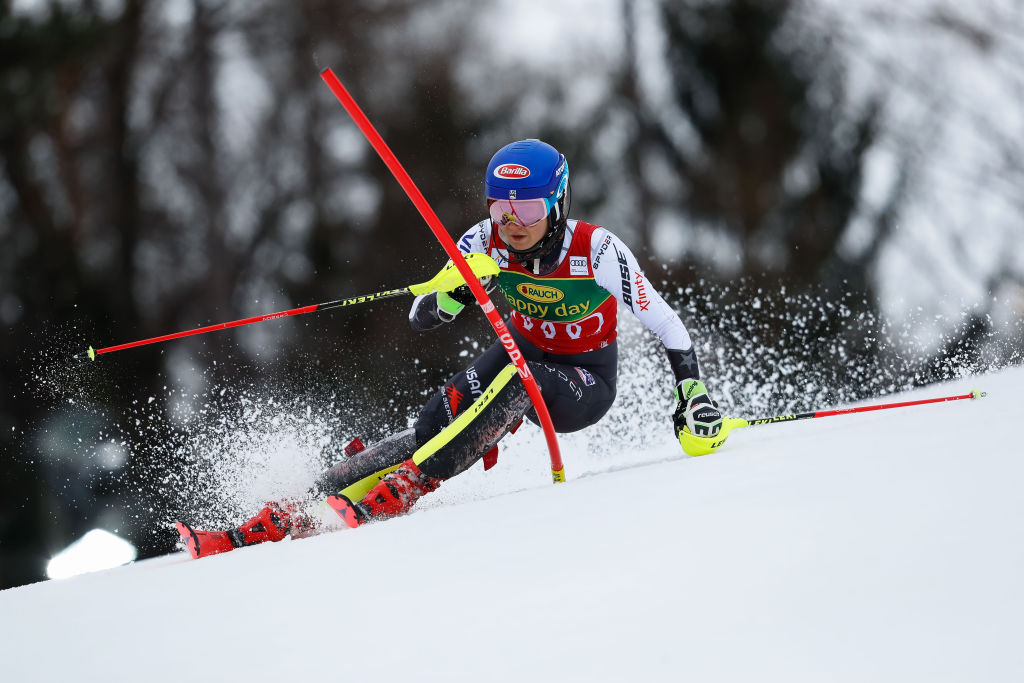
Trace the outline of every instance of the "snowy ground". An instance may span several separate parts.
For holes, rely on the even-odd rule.
[[[467,474],[513,485],[483,498],[459,494],[458,480],[444,497],[405,518],[303,540],[264,545],[198,561],[179,553],[108,571],[0,591],[0,649],[4,681],[409,680],[1024,681],[1024,537],[1023,469],[1019,434],[1024,367],[911,393],[920,398],[981,388],[988,398],[739,430],[718,455],[690,459],[666,444],[619,461],[616,455],[565,451],[569,483],[555,486],[544,481],[544,453],[527,483],[507,458],[488,474]]]

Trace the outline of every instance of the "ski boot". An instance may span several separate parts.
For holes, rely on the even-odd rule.
[[[333,495],[328,497],[327,502],[342,518],[349,527],[354,528],[367,521],[387,519],[408,512],[418,499],[424,495],[437,489],[443,480],[426,476],[410,458],[392,472],[387,475],[358,502],[354,502],[342,495]]]
[[[312,534],[316,529],[315,521],[300,509],[296,502],[270,502],[259,513],[238,528],[226,531],[199,531],[182,522],[176,523],[176,528],[193,558],[203,557],[269,541],[279,541],[289,535],[300,537]]]

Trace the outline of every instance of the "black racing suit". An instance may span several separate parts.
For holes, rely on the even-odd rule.
[[[546,353],[520,336],[514,328],[509,328],[539,386],[555,430],[561,433],[578,431],[598,422],[609,410],[616,396],[617,342],[598,350],[571,356],[560,356]],[[468,366],[450,379],[426,404],[415,423],[417,442],[424,443],[447,426],[462,409],[468,407],[511,361],[506,350],[500,342],[495,342]],[[501,436],[524,416],[535,423],[539,421],[520,377],[516,375],[505,388],[498,400],[516,405],[511,424],[492,424],[485,434]],[[448,478],[466,469],[483,455],[484,451],[477,453],[439,452],[420,465],[423,471],[433,477]],[[488,420],[487,412],[476,419]]]

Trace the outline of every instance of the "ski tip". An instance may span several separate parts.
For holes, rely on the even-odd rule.
[[[198,559],[199,555],[199,540],[197,535],[193,529],[182,521],[175,524],[176,529],[181,536],[184,542],[186,548],[194,559]]]
[[[358,512],[348,498],[342,495],[332,495],[327,498],[327,503],[342,519],[350,528],[356,528],[361,522]]]

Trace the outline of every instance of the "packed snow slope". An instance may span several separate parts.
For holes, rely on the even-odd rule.
[[[196,561],[181,552],[109,571],[0,591],[0,642],[4,681],[562,680],[837,681],[1024,681],[1024,474],[1019,421],[1024,405],[1024,369],[1016,368],[901,395],[909,400],[984,389],[984,399],[739,429],[717,455],[689,459],[668,443],[621,459],[612,454],[595,461],[579,449],[565,453],[570,482],[553,486],[540,477],[519,489],[427,505],[404,518],[305,539],[254,547]],[[503,461],[483,478],[515,478],[516,462]],[[595,469],[573,469],[592,462],[607,463]]]

